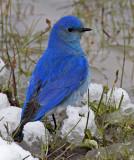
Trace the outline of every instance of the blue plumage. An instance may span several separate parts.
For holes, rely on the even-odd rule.
[[[27,122],[32,121],[41,120],[44,115],[71,97],[86,81],[88,76],[89,70],[88,62],[80,44],[80,40],[82,32],[86,31],[90,31],[92,29],[84,28],[82,22],[77,18],[73,16],[67,16],[60,19],[54,26],[51,31],[47,49],[43,54],[39,60],[34,70],[30,80],[26,95],[26,99],[24,105],[22,109],[21,120],[21,131],[16,136],[15,141],[19,140],[17,136],[21,134],[23,127]]]

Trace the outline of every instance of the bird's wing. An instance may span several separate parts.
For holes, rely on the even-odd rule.
[[[64,101],[67,97],[71,95],[71,93],[75,91],[85,80],[87,75],[87,62],[83,56],[73,56],[71,57],[67,56],[61,61],[54,64],[57,64],[53,68],[48,76],[45,81],[45,83],[40,84],[39,90],[37,95],[33,101],[35,102],[36,106],[36,110],[34,114],[32,115],[30,120],[39,120],[49,111]],[[31,111],[28,108],[29,112]]]
[[[35,68],[30,79],[28,87],[26,91],[26,96],[24,104],[22,109],[21,118],[21,122],[22,122],[26,123],[25,122],[29,121],[29,120],[34,113],[36,112],[39,107],[39,105],[37,101],[37,96],[42,86],[44,86],[44,83],[47,81],[49,64],[47,62],[47,58],[42,56],[39,60],[35,67]]]

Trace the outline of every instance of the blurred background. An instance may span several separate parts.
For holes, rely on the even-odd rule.
[[[58,0],[0,0],[0,56],[6,65],[7,71],[5,79],[0,78],[0,90],[4,90],[11,97],[11,101],[17,105],[21,105],[25,97],[25,89],[28,84],[28,81],[31,74],[37,61],[47,46],[48,37],[51,27],[58,19],[65,15],[76,15],[84,22],[85,26],[93,29],[93,31],[84,35],[81,42],[83,47],[89,58],[92,74],[91,81],[110,86],[116,81],[116,86],[124,88],[128,91],[133,102],[134,88],[134,1],[132,0]]]

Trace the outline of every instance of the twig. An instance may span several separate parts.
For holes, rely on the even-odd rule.
[[[123,92],[120,100],[119,105],[117,109],[120,109],[121,107],[121,106],[124,96]]]
[[[109,38],[111,38],[111,36],[104,28],[104,7],[102,7],[101,22],[102,28],[103,33]]]
[[[81,121],[82,117],[78,120],[78,121],[70,130],[65,136],[64,138],[66,138],[72,131],[79,123]]]
[[[0,118],[0,120],[1,122],[4,118],[4,116]]]
[[[24,160],[28,158],[29,157],[31,156],[29,155],[25,157],[21,160]]]
[[[70,158],[76,155],[78,155],[78,153],[73,153],[67,157],[68,158],[65,158],[70,160]]]
[[[60,147],[58,148],[47,156],[47,158],[48,158],[58,151],[64,147],[65,147],[66,143],[64,144]]]
[[[5,68],[6,64],[0,69],[0,71],[1,73],[4,68]]]
[[[64,152],[63,152],[58,156],[53,160],[59,160],[62,155],[63,155],[71,148],[72,144],[70,144],[65,150]]]
[[[103,88],[103,92],[102,92],[100,100],[97,108],[96,115],[95,115],[96,117],[99,112],[100,107],[103,99],[104,93],[104,86]]]
[[[125,42],[125,37],[124,38],[123,52],[124,52],[124,55],[123,55],[122,74],[121,74],[121,82],[120,82],[120,86],[122,88],[123,85],[124,71],[125,70],[125,61],[126,61],[126,42]],[[124,33],[124,29],[123,29],[123,35],[126,34]],[[124,27],[123,27],[124,28]]]
[[[88,91],[88,111],[86,124],[85,130],[85,134],[88,126],[89,116],[90,112],[89,108],[90,104],[89,99],[89,88]]]
[[[6,46],[7,52],[6,52],[8,59],[11,69],[11,73],[13,82],[13,88],[15,101],[18,105],[17,94],[17,86],[16,88],[17,84],[16,86],[16,80],[15,75],[14,68],[11,61],[8,51],[8,47],[6,42]]]
[[[47,22],[48,26],[45,30],[45,31],[40,33],[40,34],[36,36],[31,40],[24,45],[23,48],[30,44],[32,42],[39,38],[45,34],[50,30],[51,26],[51,21],[48,19],[46,19],[46,24]]]

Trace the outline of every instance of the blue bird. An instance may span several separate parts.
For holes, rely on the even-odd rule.
[[[77,99],[79,93],[83,95],[87,88],[89,73],[89,65],[85,54],[80,44],[81,35],[86,31],[91,31],[90,27],[85,29],[83,24],[77,17],[73,16],[65,16],[60,19],[53,27],[50,34],[47,48],[41,57],[36,65],[31,77],[29,85],[27,89],[26,98],[22,109],[21,120],[19,127],[13,132],[14,141],[21,142],[23,139],[23,134],[22,132],[25,124],[28,122],[40,120],[49,112],[59,106],[65,106],[73,104]]]

